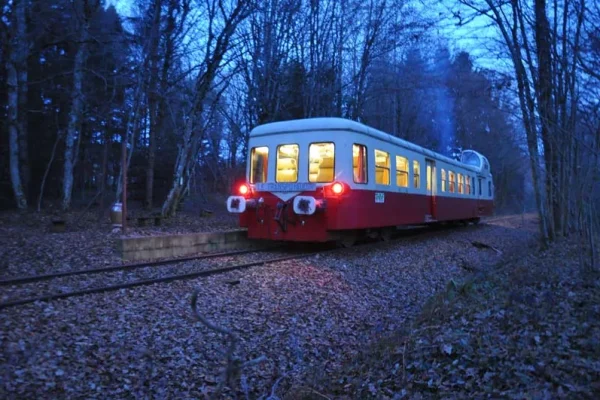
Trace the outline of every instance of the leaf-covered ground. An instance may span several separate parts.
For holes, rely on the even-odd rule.
[[[331,376],[353,377],[343,372],[369,346],[405,328],[434,294],[443,291],[452,280],[460,281],[486,265],[491,265],[510,252],[527,247],[534,238],[529,220],[512,224],[481,225],[405,237],[392,242],[360,247],[298,261],[292,261],[204,278],[5,309],[0,311],[0,398],[201,398],[215,390],[223,367],[226,339],[193,319],[190,307],[191,293],[199,289],[199,308],[211,321],[233,330],[241,339],[236,356],[243,360],[265,355],[266,361],[245,371],[225,392],[227,398],[248,393],[250,399],[273,393],[277,396],[291,395],[305,389],[316,396],[316,384]],[[352,390],[360,397],[364,386],[358,381]],[[496,249],[474,247],[473,242],[488,243]],[[343,389],[354,381],[348,379],[339,383]],[[375,397],[379,397],[380,386],[374,386]]]
[[[561,241],[544,252],[520,252],[509,257],[510,261],[498,263],[495,267],[459,283],[453,283],[430,301],[422,314],[409,326],[376,343],[330,377],[325,385],[333,398],[375,398],[379,399],[422,398],[534,398],[539,399],[562,398],[600,398],[600,274],[580,265],[583,250],[577,239]]]
[[[52,221],[57,215],[49,213],[24,213],[8,212],[0,213],[0,279],[12,276],[31,275],[120,264],[121,260],[116,251],[116,239],[121,236],[120,230],[113,231],[108,215],[100,220],[96,211],[85,212],[76,211],[59,215],[66,220],[66,232],[56,233],[51,232]],[[190,211],[184,211],[172,218],[166,220],[159,226],[138,226],[137,221],[132,221],[126,235],[153,235],[169,233],[184,233],[214,231],[233,229],[238,227],[236,218],[229,215],[213,215],[209,217],[200,217]],[[142,213],[138,209],[133,213]]]

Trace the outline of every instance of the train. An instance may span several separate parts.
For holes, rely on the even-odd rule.
[[[478,223],[481,217],[493,215],[494,205],[494,183],[488,159],[475,150],[462,150],[459,159],[453,159],[355,121],[342,118],[327,117],[292,120],[263,124],[252,129],[249,135],[245,181],[236,184],[226,202],[227,212],[239,215],[239,226],[247,229],[248,238],[275,241],[304,242],[337,242],[349,247],[363,236],[387,238],[399,227],[443,223]]]

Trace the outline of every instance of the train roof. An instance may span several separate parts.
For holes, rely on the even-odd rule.
[[[334,117],[321,117],[317,118],[300,119],[268,123],[255,127],[250,133],[250,137],[256,137],[287,133],[296,133],[312,131],[349,131],[367,135],[371,137],[392,143],[407,149],[421,153],[435,159],[480,173],[490,173],[489,168],[489,163],[485,157],[479,153],[472,150],[468,150],[464,152],[476,153],[481,158],[480,167],[463,163],[415,144],[370,127],[358,122],[342,118]],[[483,171],[483,165],[487,165],[488,171]]]

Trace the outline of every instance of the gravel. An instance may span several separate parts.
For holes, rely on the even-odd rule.
[[[495,225],[460,228],[400,239],[392,242],[358,247],[302,260],[288,261],[210,277],[24,306],[0,311],[1,376],[0,395],[5,398],[44,397],[120,398],[125,397],[198,398],[214,391],[224,365],[226,338],[208,329],[193,318],[190,307],[191,293],[199,289],[199,310],[214,323],[233,330],[241,338],[236,355],[243,361],[264,355],[267,361],[247,369],[226,394],[249,392],[251,399],[269,393],[277,381],[277,395],[320,379],[357,356],[362,348],[406,324],[432,295],[444,288],[452,280],[460,280],[473,271],[486,268],[514,249],[524,247],[535,238],[535,225],[530,221],[507,220]],[[473,247],[472,241],[485,243],[497,249]],[[240,280],[233,286],[230,280]]]

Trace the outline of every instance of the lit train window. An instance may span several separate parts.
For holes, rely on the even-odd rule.
[[[252,148],[251,155],[250,178],[250,183],[262,183],[267,181],[268,161],[268,147],[264,146],[265,147],[256,147]]]
[[[404,187],[408,187],[408,159],[400,156],[396,156],[396,176],[397,186]]]
[[[332,182],[334,179],[334,143],[312,143],[309,147],[309,182],[316,182],[320,183],[327,182]]]
[[[420,165],[418,161],[414,160],[413,163],[413,184],[415,188],[420,188]]]
[[[457,173],[458,181],[458,193],[464,193],[464,184],[463,175],[459,173],[458,175]]]
[[[362,183],[364,184],[368,182],[367,171],[367,150],[366,146],[358,144],[353,144],[353,167],[354,183]]]
[[[466,186],[465,191],[466,194],[471,194],[471,186],[470,181],[471,183],[471,177],[467,176],[465,176],[465,182]]]
[[[426,189],[428,193],[431,193],[432,191],[432,180],[434,173],[430,164],[428,163],[430,162],[426,162]]]
[[[296,144],[279,145],[277,149],[276,172],[276,182],[297,182],[298,176],[298,160],[299,146]]]
[[[375,168],[376,176],[376,183],[379,184],[390,185],[390,160],[389,153],[379,150],[375,150],[375,162],[376,170]]]
[[[448,171],[449,181],[449,192],[455,192],[455,185],[456,181],[455,180],[455,176],[454,172],[450,171]]]
[[[446,190],[447,181],[447,177],[445,169],[441,169],[441,188],[442,192],[445,192]]]

